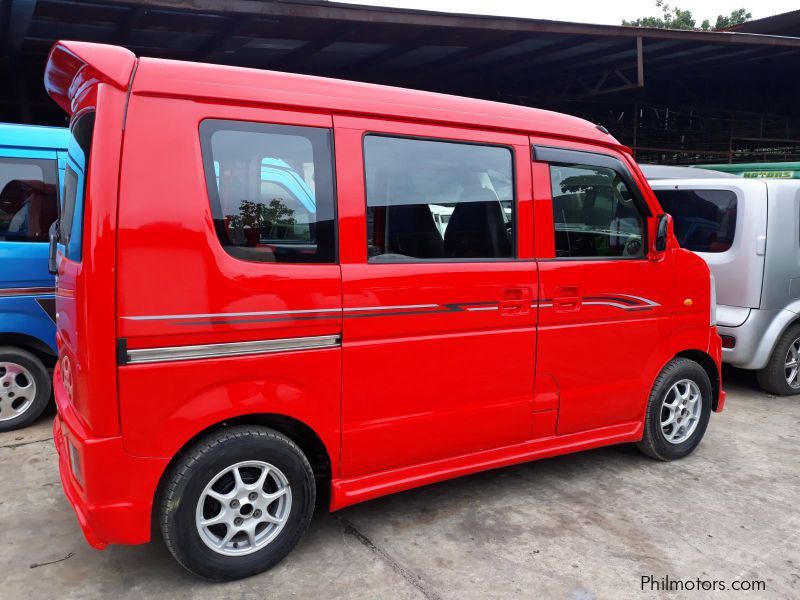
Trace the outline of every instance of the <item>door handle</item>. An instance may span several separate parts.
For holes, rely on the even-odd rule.
[[[567,286],[565,287],[558,288],[552,302],[554,310],[562,312],[575,311],[579,310],[581,308],[582,298],[578,288],[573,286]]]
[[[498,308],[501,315],[522,315],[530,313],[531,309],[531,289],[520,287],[518,288],[507,288],[502,290],[501,294],[501,298],[498,303]]]

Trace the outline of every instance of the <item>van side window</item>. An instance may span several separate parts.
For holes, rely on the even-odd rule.
[[[515,215],[512,152],[506,147],[371,135],[364,140],[368,234],[368,258],[370,262],[413,262],[429,260],[488,259],[512,258],[514,254]]]
[[[550,169],[551,178],[556,254],[556,258],[578,258],[613,257],[636,258],[645,256],[644,231],[644,218],[624,180],[612,169],[594,166],[551,164]]]
[[[256,262],[335,263],[335,239],[334,194],[331,135],[329,130],[320,128],[213,120],[205,120],[200,125],[201,146],[212,213],[218,237],[226,251],[237,258]]]
[[[1,157],[0,162],[0,241],[17,242],[47,242],[50,225],[56,220],[58,215],[57,198],[57,173],[55,160],[11,158]]]

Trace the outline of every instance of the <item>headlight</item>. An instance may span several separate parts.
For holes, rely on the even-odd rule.
[[[717,321],[716,320],[717,305],[716,298],[716,294],[715,279],[712,273],[710,276],[710,325],[715,326]]]

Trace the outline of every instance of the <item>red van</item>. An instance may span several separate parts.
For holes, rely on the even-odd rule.
[[[664,461],[684,457],[700,443],[712,411],[721,411],[720,342],[713,323],[713,281],[703,260],[677,246],[672,229],[630,153],[602,128],[573,117],[517,106],[308,76],[142,58],[118,47],[60,41],[51,51],[44,81],[50,96],[71,115],[72,151],[61,221],[51,244],[57,260],[58,364],[53,381],[59,413],[54,426],[63,485],[90,545],[145,543],[158,530],[175,558],[191,572],[215,580],[240,578],[268,569],[291,550],[308,525],[318,496],[333,510],[393,492],[482,470],[617,443],[635,442],[648,455]],[[66,251],[64,232],[80,232],[80,253]]]

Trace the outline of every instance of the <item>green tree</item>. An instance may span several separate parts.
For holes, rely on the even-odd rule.
[[[718,15],[714,29],[717,30],[726,29],[730,27],[744,23],[752,18],[752,13],[743,8],[731,11],[730,15],[726,16],[722,15]]]
[[[724,29],[731,26],[745,22],[751,18],[752,14],[744,8],[731,11],[730,16],[718,15],[715,25],[712,29],[709,19],[704,20],[698,25],[690,10],[684,10],[678,7],[672,7],[664,0],[656,0],[656,5],[663,13],[659,16],[644,17],[630,21],[624,20],[621,24],[629,26],[687,30],[700,30],[704,31]]]

